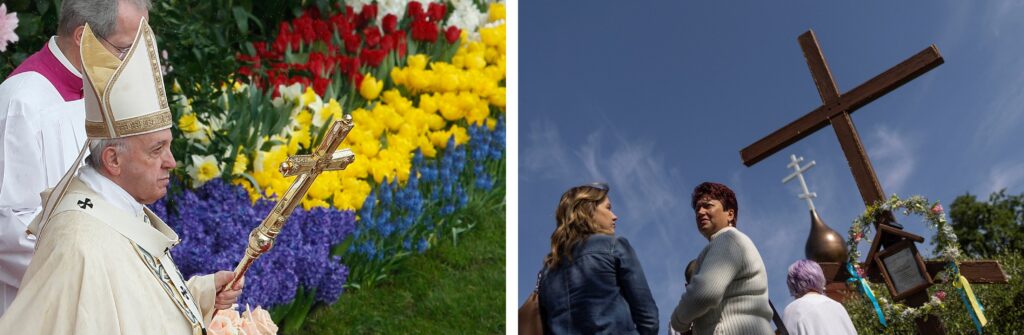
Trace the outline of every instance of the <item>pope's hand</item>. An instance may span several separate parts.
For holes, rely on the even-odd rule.
[[[244,286],[244,276],[237,281],[233,287],[229,289],[225,289],[225,286],[229,283],[235,274],[231,271],[220,271],[214,274],[215,285],[217,289],[217,293],[215,303],[215,309],[218,310],[231,308],[241,294]]]

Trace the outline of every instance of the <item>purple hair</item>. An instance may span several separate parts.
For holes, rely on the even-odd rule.
[[[820,294],[824,293],[825,287],[825,279],[820,265],[811,260],[803,259],[795,262],[789,267],[787,275],[787,285],[791,295],[794,297],[798,297],[803,294],[812,291],[816,292]]]

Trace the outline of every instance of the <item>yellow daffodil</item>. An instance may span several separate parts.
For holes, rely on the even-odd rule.
[[[321,110],[314,115],[312,122],[313,126],[319,128],[324,126],[328,119],[335,120],[340,120],[343,113],[341,105],[333,98],[328,101],[328,103]]]
[[[295,124],[300,128],[307,128],[311,126],[313,117],[309,111],[303,110],[297,114],[294,120]]]
[[[200,129],[196,115],[192,113],[186,113],[179,118],[178,125],[179,129],[184,133],[194,133]]]
[[[239,152],[236,157],[232,171],[232,174],[239,175],[244,173],[248,170],[248,166],[249,160],[247,156],[244,152]]]

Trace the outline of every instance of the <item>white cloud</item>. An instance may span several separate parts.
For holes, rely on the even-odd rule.
[[[520,158],[523,171],[519,176],[520,180],[529,180],[531,176],[541,176],[563,178],[570,175],[570,164],[567,158],[567,152],[559,131],[550,120],[542,118],[530,124],[529,132],[525,138],[525,142],[520,153]]]
[[[1024,188],[1024,162],[1019,162],[1015,164],[1001,164],[997,165],[990,170],[989,174],[988,191],[991,192],[996,192],[1004,188],[1008,189],[1011,193],[1018,188]]]
[[[877,126],[870,134],[870,139],[866,145],[870,159],[875,169],[876,175],[880,180],[882,188],[889,193],[899,193],[915,168],[916,160],[914,153],[913,143],[906,135],[893,130],[885,126]]]

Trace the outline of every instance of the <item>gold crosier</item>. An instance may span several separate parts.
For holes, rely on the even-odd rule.
[[[233,278],[221,291],[235,285],[257,258],[271,249],[277,236],[295,207],[302,199],[313,182],[322,171],[343,170],[355,160],[355,156],[349,149],[335,150],[354,126],[351,115],[345,115],[342,120],[335,121],[316,150],[310,155],[298,155],[290,157],[280,165],[279,171],[285,176],[298,176],[260,225],[250,232],[248,246],[244,256],[235,269]]]

